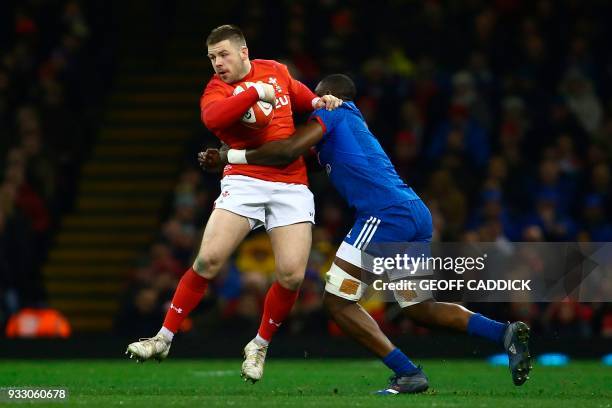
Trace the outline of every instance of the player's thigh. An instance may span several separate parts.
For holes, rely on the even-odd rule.
[[[199,251],[193,266],[195,271],[205,277],[210,278],[214,277],[220,268],[243,240],[250,231],[251,227],[248,219],[244,217],[223,209],[214,209],[206,225]]]
[[[308,221],[274,228],[268,231],[272,246],[275,258],[277,279],[283,283],[283,281],[291,286],[299,285],[302,281],[309,256],[312,239],[312,224]]]
[[[339,298],[345,301],[346,306],[347,302],[354,303],[360,300],[367,289],[369,284],[363,281],[367,279],[369,273],[364,273],[361,268],[341,258],[337,255],[330,268],[326,273],[325,280],[326,280],[325,291],[326,298],[331,295],[334,296],[329,299],[330,304],[326,304],[329,311],[329,306],[334,306],[337,308],[341,308],[338,301],[334,302],[335,298]]]

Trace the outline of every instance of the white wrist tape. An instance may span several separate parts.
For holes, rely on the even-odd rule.
[[[246,150],[243,150],[232,149],[228,150],[227,155],[228,163],[233,164],[249,164],[247,163],[246,154]]]
[[[263,87],[261,83],[256,83],[252,86],[257,90],[259,97],[259,99],[262,100],[265,98],[265,92]]]
[[[317,109],[316,104],[317,106],[317,104],[320,100],[322,98],[318,97],[314,97],[312,101],[312,105],[313,109]]]

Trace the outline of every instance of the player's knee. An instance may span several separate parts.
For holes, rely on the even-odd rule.
[[[287,289],[292,290],[298,290],[302,283],[303,279],[303,273],[282,273],[277,275],[277,282],[282,286]]]
[[[306,265],[296,261],[287,261],[283,262],[281,261],[276,263],[276,277],[278,282],[284,287],[291,290],[297,290],[302,283],[304,277],[305,269]]]
[[[200,275],[207,278],[211,278],[215,276],[221,268],[224,262],[223,258],[217,254],[210,252],[206,252],[208,253],[198,254],[195,260],[193,266],[194,271]]]

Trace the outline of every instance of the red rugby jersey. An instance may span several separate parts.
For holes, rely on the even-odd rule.
[[[313,110],[312,102],[317,96],[300,82],[292,78],[286,66],[273,60],[251,60],[251,71],[245,77],[233,84],[224,83],[216,73],[208,83],[200,100],[201,116],[203,122],[218,138],[234,149],[247,149],[256,148],[268,141],[286,139],[294,133],[293,110],[300,112],[309,112]],[[304,161],[301,157],[287,166],[238,165],[234,164],[225,166],[223,175],[243,175],[268,181],[303,184],[308,184],[306,169]],[[274,85],[277,100],[272,121],[267,127],[257,130],[248,128],[240,124],[240,119],[247,110],[260,99],[256,89],[252,87],[234,96],[234,87],[244,82],[262,82]]]

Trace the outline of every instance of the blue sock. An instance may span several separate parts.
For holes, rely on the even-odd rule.
[[[485,338],[498,343],[503,343],[503,336],[506,330],[507,325],[503,323],[490,319],[478,313],[472,315],[468,323],[467,330],[468,334]]]
[[[396,348],[382,359],[383,363],[389,368],[394,371],[395,375],[409,374],[418,371],[418,367],[416,367],[408,357],[407,357],[400,349]]]

